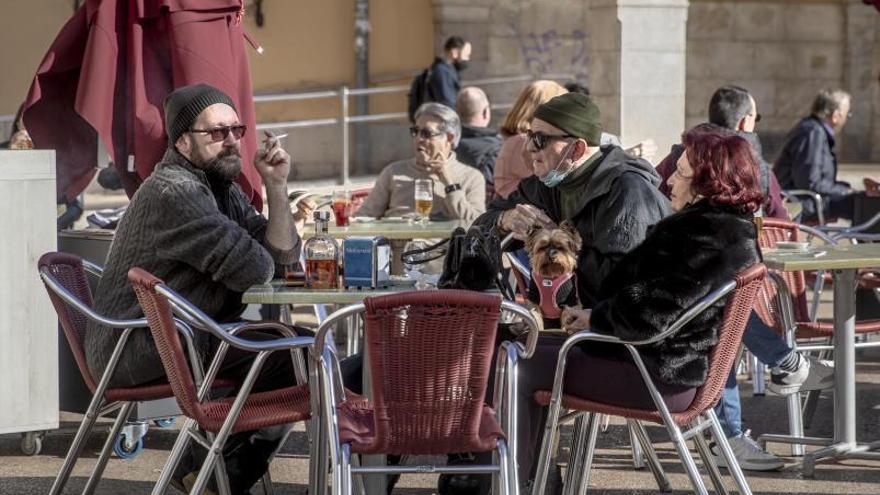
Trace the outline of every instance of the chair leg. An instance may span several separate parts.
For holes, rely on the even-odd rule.
[[[352,487],[353,483],[351,467],[351,463],[350,444],[344,444],[341,448],[340,470],[342,481],[340,489],[341,495],[352,495],[353,491]]]
[[[151,495],[164,495],[175,471],[183,455],[189,446],[191,439],[189,432],[197,426],[195,420],[188,418],[182,427],[160,474],[159,479],[153,489]]]
[[[230,483],[227,471],[226,470],[225,460],[222,455],[222,447],[221,449],[221,454],[215,462],[214,473],[219,495],[232,495]]]
[[[721,449],[722,454],[728,467],[728,471],[734,479],[740,494],[741,495],[752,495],[752,494],[744,475],[728,443],[727,438],[713,409],[709,408],[703,413],[704,417],[711,422],[711,429],[715,442]]]
[[[576,483],[573,488],[573,493],[580,495],[586,494],[589,482],[591,468],[594,455],[598,431],[603,415],[599,414],[590,414],[585,430],[587,430],[587,437],[586,442],[583,446],[584,450],[580,460],[580,467],[578,473],[578,478],[572,480]]]
[[[724,485],[720,471],[717,466],[707,443],[701,431],[693,437],[695,446],[698,452],[714,486],[716,494],[721,495],[728,495],[728,492]]]
[[[496,475],[497,483],[501,495],[518,495],[519,491],[518,482],[516,478],[516,469],[515,462],[511,462],[512,459],[506,443],[503,439],[499,439],[497,443],[497,447],[499,467],[499,471]]]
[[[123,426],[132,412],[134,402],[126,402],[119,411],[98,458],[97,462],[92,471],[82,492],[83,495],[91,495],[96,488],[104,471],[117,438]]]
[[[584,465],[583,460],[589,429],[593,414],[584,412],[577,415],[575,420],[570,449],[568,468],[563,486],[563,495],[572,495],[575,491],[578,481],[581,477],[581,472]]]
[[[765,395],[765,367],[763,363],[759,361],[757,357],[750,353],[749,354],[750,358],[753,390],[753,395],[757,396],[761,396]]]
[[[681,432],[680,428],[674,422],[666,421],[666,426],[680,459],[691,482],[694,493],[702,495],[708,495],[708,492]]]
[[[51,495],[60,495],[62,492],[79,457],[99,415],[100,409],[104,402],[100,395],[96,394],[92,399],[68,452],[61,469],[55,479],[49,493]]]
[[[545,425],[542,443],[539,452],[536,475],[532,488],[532,495],[543,495],[546,488],[547,479],[552,459],[553,447],[556,441],[558,434],[558,426],[559,414],[557,409],[554,415],[554,407],[550,406],[547,421]]]
[[[628,420],[632,434],[634,433],[641,446],[650,469],[657,483],[659,491],[663,493],[668,493],[672,491],[671,485],[660,463],[655,450],[642,423],[636,420]]]
[[[634,430],[634,426],[632,425],[630,420],[628,420],[628,427],[627,425],[630,441],[631,453],[634,469],[639,470],[643,469],[645,466],[645,459],[642,450],[641,443],[638,439]]]

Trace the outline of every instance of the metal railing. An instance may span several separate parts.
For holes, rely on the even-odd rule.
[[[331,126],[339,126],[339,136],[342,141],[341,152],[341,167],[339,179],[341,184],[349,184],[350,150],[350,124],[391,121],[407,119],[407,112],[392,112],[363,115],[350,115],[349,106],[349,97],[367,96],[384,94],[405,93],[410,90],[410,85],[400,85],[358,89],[351,89],[346,85],[342,85],[339,89],[303,92],[254,95],[254,104],[338,98],[340,111],[338,117],[260,123],[256,125],[256,130],[305,128]],[[520,82],[528,82],[539,79],[547,79],[565,81],[574,80],[574,75],[558,73],[538,76],[526,75],[487,78],[467,81],[463,81],[462,85],[482,87]],[[511,108],[514,102],[492,103],[492,110],[503,110]],[[14,115],[0,115],[0,123],[14,120]]]

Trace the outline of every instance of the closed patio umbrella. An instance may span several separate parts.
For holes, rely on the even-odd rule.
[[[243,13],[242,0],[86,0],[61,30],[40,64],[25,103],[24,122],[38,148],[56,150],[59,201],[79,195],[95,175],[97,160],[97,138],[101,139],[122,177],[127,194],[131,196],[161,157],[167,145],[162,106],[165,96],[174,88],[196,83],[210,84],[228,93],[235,102],[241,121],[249,127],[242,141],[243,168],[239,183],[258,209],[262,206],[260,178],[251,161],[257,144],[249,64],[245,49],[246,36],[241,25]]]

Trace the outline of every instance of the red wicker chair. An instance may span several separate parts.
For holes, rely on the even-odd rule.
[[[322,323],[316,336],[315,358],[321,369],[322,400],[331,457],[334,493],[351,494],[354,474],[435,472],[440,473],[491,473],[503,493],[517,493],[514,432],[515,412],[507,406],[516,388],[515,372],[508,372],[518,358],[531,356],[537,341],[537,325],[527,310],[495,295],[456,290],[432,290],[366,298],[363,303],[338,310]],[[369,369],[369,400],[359,397],[345,397],[338,384],[335,349],[328,335],[336,321],[365,312],[365,369]],[[429,455],[496,451],[498,462],[492,465],[359,467],[350,465],[350,454]],[[517,314],[528,323],[529,333],[526,345],[505,342],[499,355],[494,407],[484,403],[492,357],[496,349],[497,328],[501,309]]]
[[[59,319],[61,327],[83,379],[93,396],[60,471],[49,493],[53,495],[62,493],[71,473],[98,418],[118,410],[115,421],[82,493],[92,493],[97,486],[119,434],[137,402],[174,397],[171,387],[167,382],[138,387],[112,388],[108,385],[129,336],[134,329],[142,328],[146,331],[147,323],[145,319],[127,320],[116,320],[99,315],[92,309],[92,297],[86,273],[101,277],[102,268],[71,254],[52,252],[43,255],[38,262],[39,272]],[[103,375],[96,380],[88,368],[84,347],[87,324],[90,319],[120,332],[120,337]],[[222,381],[215,385],[222,387],[232,387],[231,382]]]
[[[718,469],[715,465],[701,432],[709,427],[719,446],[741,494],[746,495],[751,493],[742,471],[732,453],[713,409],[719,399],[730,370],[737,356],[745,326],[763,282],[766,270],[762,264],[757,264],[738,274],[735,279],[714,290],[690,308],[664,332],[650,339],[639,342],[627,342],[615,337],[585,331],[572,335],[560,349],[553,390],[536,392],[535,398],[538,403],[551,406],[539,458],[537,475],[532,494],[544,494],[551,457],[551,450],[557,431],[561,408],[590,413],[594,417],[599,414],[608,414],[638,421],[647,421],[662,424],[667,428],[696,493],[707,494],[706,488],[686,445],[686,438],[692,437],[718,493],[725,493]],[[660,341],[681,328],[701,312],[727,296],[725,312],[718,334],[718,343],[710,353],[708,379],[697,391],[694,400],[688,409],[679,413],[669,412],[638,352],[638,347]],[[572,347],[583,341],[598,341],[624,345],[632,356],[657,407],[650,410],[627,408],[582,399],[562,392],[567,356]],[[569,478],[579,482],[576,493],[583,493],[587,483],[598,423],[594,418],[590,423],[591,432],[584,452],[573,453],[573,458],[580,462],[570,464],[576,472]],[[686,427],[690,430],[682,434],[681,427]],[[576,444],[572,450],[583,448]]]
[[[176,466],[192,438],[204,445],[212,445],[190,493],[199,494],[205,489],[212,473],[217,472],[218,487],[222,493],[229,493],[229,488],[221,453],[229,435],[233,433],[302,421],[310,418],[310,396],[307,384],[250,394],[265,359],[274,351],[290,351],[313,345],[312,337],[296,337],[290,328],[275,322],[245,323],[232,328],[221,326],[145,270],[135,267],[129,271],[128,276],[144,312],[170,383],[179,406],[188,419],[181,431],[153,493],[164,493]],[[258,353],[254,363],[235,397],[211,399],[208,394],[210,385],[214,380],[229,346]],[[177,330],[182,327],[189,327],[208,332],[222,341],[210,368],[201,381],[198,361],[189,363]],[[252,341],[236,336],[240,332],[251,329],[273,329],[283,334],[294,336],[265,341]],[[297,373],[304,380],[301,364],[296,362],[300,352],[292,352]],[[197,430],[202,427],[207,433],[205,438]]]

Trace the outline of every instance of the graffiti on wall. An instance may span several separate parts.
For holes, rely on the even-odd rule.
[[[521,33],[516,23],[511,23],[511,27],[516,34],[514,38],[518,43],[527,68],[532,74],[559,73],[569,73],[575,76],[580,81],[587,81],[589,60],[588,49],[588,37],[585,31],[576,29],[568,33],[559,33],[554,28],[538,33]]]

